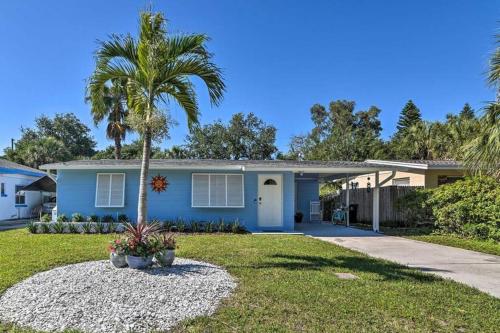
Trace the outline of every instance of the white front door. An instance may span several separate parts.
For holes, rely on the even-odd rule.
[[[261,227],[281,227],[283,224],[282,212],[283,214],[282,203],[282,175],[278,174],[258,174],[258,196],[257,200],[258,204],[258,225]]]

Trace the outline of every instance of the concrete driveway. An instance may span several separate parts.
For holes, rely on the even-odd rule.
[[[496,297],[500,298],[500,257],[452,247],[417,241],[399,237],[387,236],[369,231],[323,224],[309,224],[295,228],[306,235],[364,253],[370,256],[388,260],[447,278],[469,285]]]

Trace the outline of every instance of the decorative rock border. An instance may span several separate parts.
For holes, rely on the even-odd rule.
[[[89,262],[59,267],[46,272],[39,273],[11,287],[0,298],[0,321],[13,323],[38,330],[49,331],[60,331],[73,328],[85,332],[148,332],[154,330],[164,331],[170,329],[183,320],[214,313],[222,298],[228,297],[236,286],[234,279],[223,269],[217,266],[203,262],[177,258],[170,268],[153,268],[145,270],[116,269],[107,261]]]
[[[106,232],[108,232],[109,225],[113,224],[115,228],[115,232],[124,232],[124,225],[119,222],[34,222],[33,224],[37,226],[38,230],[38,233],[41,233],[41,229],[42,225],[46,225],[50,227],[51,233],[57,233],[54,228],[54,226],[60,224],[64,226],[64,233],[70,233],[70,225],[74,225],[79,233],[85,232],[84,225],[89,225],[95,233],[96,228],[100,225],[104,227]]]

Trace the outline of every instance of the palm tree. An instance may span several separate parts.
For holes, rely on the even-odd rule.
[[[495,89],[496,95],[496,101],[488,104],[485,108],[482,116],[480,119],[480,127],[478,136],[467,145],[464,159],[465,164],[472,173],[477,174],[485,174],[500,179],[500,47],[497,47],[491,58],[488,76],[488,83]],[[500,44],[500,35],[497,35],[497,44]]]
[[[114,140],[115,146],[115,159],[121,159],[122,140],[125,140],[126,134],[131,129],[125,121],[128,114],[125,105],[127,101],[126,90],[126,80],[120,79],[114,79],[111,86],[104,85],[100,91],[102,95],[96,95],[95,98],[100,98],[99,103],[93,101],[91,111],[94,123],[97,126],[107,115],[107,122],[106,135],[109,140]],[[87,96],[86,101],[91,101],[91,97]]]
[[[90,79],[89,88],[91,104],[97,107],[102,103],[101,95],[106,84],[113,80],[126,80],[129,114],[127,120],[133,130],[139,133],[143,141],[143,145],[138,202],[138,223],[147,223],[147,181],[152,140],[160,140],[168,136],[168,130],[171,121],[165,108],[169,106],[169,102],[174,101],[186,112],[189,127],[198,122],[198,104],[191,78],[198,77],[206,85],[212,105],[217,105],[221,101],[225,88],[220,69],[212,61],[212,56],[206,49],[207,36],[202,34],[184,35],[167,35],[163,14],[146,11],[141,13],[139,37],[135,39],[129,35],[125,36],[112,35],[110,41],[101,42],[96,57],[96,68]]]

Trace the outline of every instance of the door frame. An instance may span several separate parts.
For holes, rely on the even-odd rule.
[[[259,173],[257,176],[257,214],[257,223],[258,227],[271,229],[276,228],[284,228],[284,214],[283,209],[284,211],[283,192],[283,174],[279,173]],[[261,206],[258,198],[261,197],[261,186],[262,188],[261,179],[264,178],[269,178],[272,177],[279,177],[279,187],[281,200],[280,205],[280,219],[281,223],[279,225],[271,226],[262,225],[260,219],[260,215],[259,211]]]

